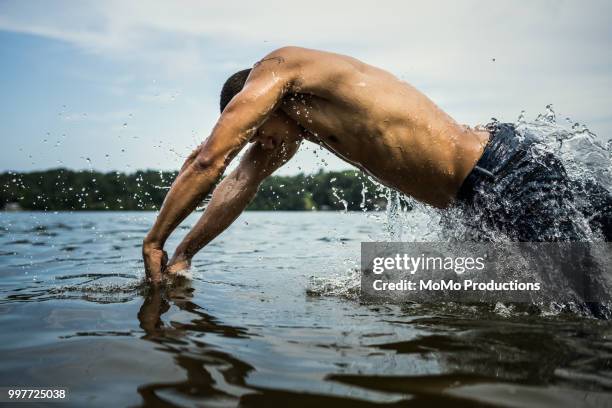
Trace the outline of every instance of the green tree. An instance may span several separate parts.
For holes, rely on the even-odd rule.
[[[85,210],[157,210],[161,205],[169,187],[178,173],[149,170],[143,170],[128,174],[119,172],[75,171],[62,168],[43,171],[23,173],[7,172],[0,174],[0,208],[4,208],[8,203],[17,203],[24,210],[72,211]],[[340,210],[346,209],[354,211],[378,209],[377,205],[380,201],[380,189],[363,174],[357,171],[350,170],[338,172],[320,172],[310,175],[299,174],[292,176],[271,176],[262,183],[256,196],[248,208],[250,210]]]

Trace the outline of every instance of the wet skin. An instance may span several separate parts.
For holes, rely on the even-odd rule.
[[[368,173],[384,184],[425,203],[441,208],[451,205],[462,183],[480,157],[490,134],[483,130],[475,130],[457,123],[418,90],[387,72],[347,56],[296,47],[285,47],[273,52],[255,64],[243,89],[226,107],[209,137],[187,159],[166,198],[156,222],[143,242],[143,255],[148,276],[154,282],[162,281],[163,271],[171,273],[187,268],[193,255],[230,225],[248,204],[264,179],[293,156],[304,139],[321,145],[339,157]],[[238,167],[218,185],[204,214],[177,248],[168,268],[163,249],[166,239],[184,218],[189,215],[207,194],[230,161],[249,142],[254,142],[243,157]]]

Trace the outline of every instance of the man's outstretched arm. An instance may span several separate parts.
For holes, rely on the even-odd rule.
[[[157,219],[143,242],[143,256],[147,275],[153,282],[159,282],[166,260],[163,248],[168,237],[174,230],[196,207],[210,191],[215,182],[232,159],[249,140],[258,127],[262,124],[275,109],[289,87],[292,78],[277,67],[266,64],[259,64],[252,72],[242,91],[234,97],[223,112],[210,137],[206,140],[190,163],[185,166],[173,184],[165,199]]]
[[[180,243],[169,263],[168,272],[173,273],[189,267],[192,258],[197,252],[220,234],[237,218],[253,199],[262,181],[289,160],[297,151],[301,142],[300,129],[298,125],[294,123],[294,131],[291,136],[285,138],[282,144],[272,150],[264,150],[259,143],[254,144],[244,155],[238,167],[230,174],[216,187],[209,203],[200,219]]]

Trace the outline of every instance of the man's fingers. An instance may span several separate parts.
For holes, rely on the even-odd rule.
[[[148,280],[156,284],[162,282],[162,272],[167,262],[167,253],[161,249],[143,250],[143,255],[145,266],[145,270]]]
[[[153,272],[148,276],[148,280],[152,283],[154,284],[158,284],[161,283],[162,279],[162,277],[161,273],[157,272]]]
[[[145,271],[147,278],[147,280],[151,282],[156,284],[161,281],[161,274],[159,264],[158,266],[156,261],[149,256],[145,256]]]
[[[175,274],[189,269],[190,267],[190,261],[188,260],[181,260],[183,261],[178,261],[170,264],[166,270],[167,274]]]

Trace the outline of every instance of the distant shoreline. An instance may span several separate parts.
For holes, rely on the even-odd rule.
[[[51,214],[55,213],[59,214],[72,213],[78,214],[93,213],[154,213],[159,210],[30,210],[8,211],[0,209],[0,213],[7,214],[26,214],[30,213],[35,214]],[[335,209],[321,210],[270,210],[248,209],[242,212],[257,213],[271,212],[292,213],[348,213],[352,214],[369,213],[377,213],[384,212],[384,209],[376,210],[347,210],[347,211]]]
[[[138,171],[131,173],[116,172],[76,171],[63,168],[56,168],[43,171],[27,172],[6,172],[0,174],[0,208],[6,212],[31,211],[59,211],[66,212],[97,211],[155,211],[159,209],[168,190],[177,173],[152,170]],[[355,170],[332,172],[321,171],[315,174],[307,175],[301,173],[293,176],[271,176],[262,183],[256,196],[247,209],[251,211],[361,211],[383,210],[386,206],[386,192],[376,185],[364,174]]]

